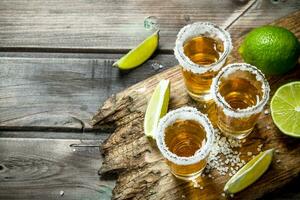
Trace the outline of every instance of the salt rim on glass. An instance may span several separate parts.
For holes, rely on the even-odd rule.
[[[254,66],[251,65],[246,63],[232,63],[234,64],[230,64],[223,68],[213,80],[211,86],[211,93],[214,100],[217,105],[223,108],[223,112],[228,116],[236,118],[242,118],[251,116],[251,115],[260,113],[263,109],[267,102],[268,102],[269,98],[270,89],[269,84],[264,75],[261,71]],[[220,79],[224,77],[226,78],[227,76],[236,71],[236,70],[245,71],[249,72],[254,75],[255,75],[256,80],[262,83],[262,91],[263,95],[261,99],[255,103],[257,104],[243,109],[235,109],[230,106],[219,92]]]
[[[174,53],[176,58],[181,66],[187,70],[191,71],[193,73],[197,74],[201,74],[205,73],[209,71],[219,71],[222,66],[223,66],[225,62],[227,57],[233,48],[230,34],[226,31],[220,27],[212,23],[208,22],[197,22],[184,26],[179,32],[175,44]],[[183,50],[184,43],[188,40],[198,36],[206,36],[221,39],[224,45],[224,51],[221,55],[218,61],[208,66],[200,65],[195,63],[188,58],[184,53],[184,48]]]
[[[181,165],[189,165],[194,164],[207,157],[212,147],[214,140],[214,130],[212,124],[206,116],[200,112],[195,108],[191,107],[181,107],[181,108],[171,111],[160,120],[158,126],[156,130],[156,139],[157,145],[160,151],[166,159],[176,164]],[[188,120],[194,120],[202,125],[206,134],[206,142],[204,146],[197,150],[193,156],[187,157],[182,157],[178,156],[170,151],[166,145],[164,140],[165,136],[165,132],[164,131],[168,126],[173,124],[177,119]]]

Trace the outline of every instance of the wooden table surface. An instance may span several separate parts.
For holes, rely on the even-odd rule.
[[[300,9],[300,0],[191,0],[187,1],[175,0],[164,1],[158,0],[130,0],[118,1],[96,0],[53,0],[49,1],[37,0],[0,0],[0,7],[0,199],[110,199],[111,191],[114,186],[114,177],[99,177],[97,172],[101,164],[101,154],[98,147],[109,135],[112,130],[106,129],[98,130],[92,129],[88,122],[103,101],[111,95],[139,81],[177,64],[172,52],[177,32],[183,25],[197,21],[211,21],[225,28],[232,34],[233,40],[254,27],[265,24]],[[160,47],[156,54],[140,67],[128,73],[122,73],[111,67],[112,63],[151,33],[144,28],[144,19],[150,16],[156,20],[160,28]],[[300,199],[299,185],[300,177],[280,191],[267,195],[264,199]],[[163,69],[156,69],[157,64],[163,65]]]

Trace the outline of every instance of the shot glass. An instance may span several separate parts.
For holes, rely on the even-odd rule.
[[[180,179],[188,181],[188,180],[195,181],[196,178],[200,176],[207,163],[207,158],[211,150],[214,138],[214,130],[208,118],[194,108],[190,107],[183,107],[170,112],[160,120],[156,133],[156,139],[158,148],[166,160],[170,168],[170,170],[174,176]]]
[[[242,63],[237,63],[228,65],[222,69],[214,79],[211,88],[212,95],[217,107],[217,125],[223,134],[240,139],[244,138],[251,133],[258,119],[261,112],[268,101],[270,90],[269,84],[264,75],[260,70],[250,64]]]
[[[198,22],[187,25],[180,30],[177,36],[174,51],[175,56],[181,66],[183,77],[188,94],[195,100],[203,102],[210,101],[212,98],[210,92],[210,87],[213,79],[224,64],[228,56],[232,49],[232,44],[230,34],[226,31],[214,24],[209,22]]]

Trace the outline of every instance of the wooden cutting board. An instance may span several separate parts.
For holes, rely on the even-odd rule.
[[[189,98],[186,92],[179,67],[175,66],[133,86],[113,96],[106,101],[92,120],[92,124],[96,127],[107,125],[115,126],[115,131],[102,146],[104,157],[104,161],[99,173],[104,176],[113,173],[117,173],[118,179],[115,187],[113,191],[113,199],[168,199],[172,200],[179,199],[224,199],[232,197],[222,197],[223,187],[230,177],[228,176],[220,176],[216,171],[212,171],[214,179],[205,176],[202,180],[203,189],[195,188],[188,182],[181,181],[175,178],[170,174],[169,169],[164,160],[158,151],[154,142],[145,137],[143,131],[143,120],[147,102],[158,82],[162,79],[169,79],[171,82],[171,91],[170,110],[186,105],[196,106],[195,102]],[[258,144],[263,144],[263,150],[271,148],[277,149],[280,152],[275,154],[273,162],[268,171],[254,184],[243,191],[235,195],[233,199],[255,199],[261,197],[265,194],[283,186],[297,176],[300,171],[300,140],[283,135],[276,127],[273,123],[270,115],[263,113],[255,129],[239,151],[243,154],[240,155],[247,160],[247,152],[252,152],[257,155],[257,148]],[[300,11],[299,11],[272,23],[290,29],[299,39],[300,35]],[[277,88],[284,83],[300,79],[300,67],[298,63],[295,69],[285,76],[275,77],[269,77],[269,81],[273,95]],[[241,61],[237,53],[237,49],[240,45],[242,38],[234,43],[234,50],[229,59],[229,63]],[[275,162],[278,160],[282,162]]]

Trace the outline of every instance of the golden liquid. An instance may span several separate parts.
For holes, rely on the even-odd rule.
[[[191,39],[184,44],[184,54],[191,59],[194,63],[208,67],[212,64],[218,61],[220,57],[224,50],[224,46],[222,42],[209,37],[200,36]],[[209,94],[210,86],[212,82],[212,78],[216,76],[217,72],[211,71],[201,74],[195,74],[189,71],[184,68],[182,68],[183,77],[188,91],[192,98],[199,100],[197,97]]]
[[[262,91],[258,88],[253,85],[250,81],[243,78],[239,78],[235,77],[221,82],[219,89],[220,94],[224,97],[225,101],[234,109],[244,109],[256,105],[258,99],[256,98],[262,99]],[[218,108],[218,125],[222,132],[226,133],[237,138],[243,138],[249,134],[253,129],[256,123],[260,113],[249,116],[251,117],[239,118],[235,118],[225,115],[222,108]]]
[[[193,120],[177,120],[176,122],[169,126],[165,130],[165,142],[170,151],[175,154],[179,157],[189,157],[194,155],[196,151],[200,149],[204,145],[206,141],[206,135],[203,127],[197,122]],[[168,165],[169,165],[172,173],[177,177],[186,180],[191,180],[199,176],[206,165],[207,161],[204,159],[194,164],[188,165],[179,165],[168,160]]]

